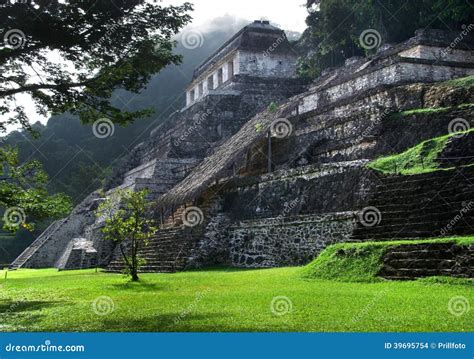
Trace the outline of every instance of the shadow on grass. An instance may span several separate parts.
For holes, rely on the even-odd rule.
[[[157,314],[156,316],[146,317],[138,319],[127,319],[126,321],[118,319],[104,319],[101,324],[101,328],[98,328],[97,331],[101,331],[146,332],[171,332],[194,331],[212,331],[212,325],[201,325],[195,321],[208,321],[209,323],[226,317],[227,313],[186,314],[183,312],[179,312],[177,313]]]
[[[117,283],[111,284],[112,287],[117,290],[132,290],[137,292],[154,291],[163,290],[167,287],[169,286],[164,283],[156,283],[148,282],[142,279],[140,281],[136,282],[129,281],[125,281],[122,283]]]
[[[41,310],[59,305],[69,305],[62,301],[17,301],[11,300],[5,301],[0,301],[0,331],[36,331],[35,323],[39,323],[46,315]]]
[[[0,301],[0,314],[6,314],[26,312],[43,309],[46,308],[58,305],[59,301],[22,301],[6,300],[8,301],[2,300],[4,301]]]
[[[217,266],[210,266],[208,267],[204,267],[194,268],[188,269],[182,272],[233,272],[237,272],[254,271],[260,268],[236,268],[238,267]],[[261,268],[262,269],[268,269],[266,268]]]

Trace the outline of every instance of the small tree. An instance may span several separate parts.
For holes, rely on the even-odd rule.
[[[102,229],[105,239],[111,240],[117,242],[126,265],[126,273],[131,277],[132,281],[139,281],[138,271],[144,260],[138,256],[140,248],[147,245],[149,240],[157,230],[152,219],[148,219],[147,215],[152,203],[146,199],[147,191],[143,190],[138,192],[128,191],[119,191],[116,198],[108,198],[99,206],[98,216],[107,215],[104,228]]]

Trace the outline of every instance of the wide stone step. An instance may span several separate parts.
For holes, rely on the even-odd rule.
[[[474,169],[471,167],[464,167],[462,168],[456,169],[456,172],[452,171],[439,171],[417,175],[409,176],[387,176],[383,177],[383,183],[386,185],[394,184],[392,185],[400,184],[401,180],[403,184],[408,185],[416,183],[431,181],[430,183],[436,183],[444,180],[445,181],[457,176],[459,177],[459,174],[462,174],[461,178],[474,178]]]
[[[474,199],[472,192],[467,193],[457,192],[450,194],[441,195],[435,191],[423,191],[423,189],[418,189],[418,194],[413,196],[400,194],[401,193],[394,193],[390,195],[379,195],[375,194],[371,203],[372,206],[378,207],[382,207],[386,205],[397,205],[401,208],[406,208],[414,204],[419,204],[421,208],[428,205],[434,206],[439,205],[446,205],[448,206],[453,203],[453,207],[461,209],[463,205],[455,206],[454,204],[459,203],[473,201]]]
[[[440,276],[444,275],[448,276],[452,274],[452,269],[437,269],[415,268],[391,268],[383,267],[379,274],[383,277],[405,277],[420,278],[430,276]]]
[[[426,222],[422,223],[406,223],[391,225],[380,225],[372,227],[361,228],[359,227],[354,230],[353,239],[364,238],[370,238],[373,236],[379,237],[386,235],[390,238],[416,237],[425,238],[427,236],[431,236],[435,237],[440,235],[441,230],[447,225],[443,222],[439,223],[435,222]],[[450,233],[458,235],[466,235],[473,234],[474,232],[471,226],[467,226],[462,223],[458,223],[457,225],[453,226],[451,230],[448,234]]]
[[[438,213],[455,212],[459,213],[463,209],[463,215],[472,216],[468,208],[474,208],[474,204],[472,207],[468,207],[469,200],[462,198],[462,200],[456,201],[436,200],[432,200],[424,205],[421,205],[421,202],[413,201],[411,199],[407,199],[402,203],[394,203],[385,199],[381,205],[371,201],[371,206],[375,207],[383,213],[394,213],[392,214],[411,212],[433,212]]]
[[[427,183],[426,186],[421,186],[417,183],[410,185],[404,182],[399,182],[395,184],[386,185],[384,182],[376,187],[375,194],[379,196],[389,196],[400,195],[404,197],[418,197],[420,194],[420,189],[423,189],[425,193],[436,193],[443,197],[447,196],[448,197],[453,194],[462,193],[467,194],[472,193],[472,188],[467,187],[466,184],[469,185],[471,180],[474,180],[474,177],[470,179],[460,178],[453,183],[449,183],[445,180],[438,183],[437,187],[435,183]]]
[[[392,270],[401,269],[409,269],[424,270],[437,269],[442,270],[447,269],[451,269],[456,265],[456,261],[452,259],[421,259],[412,258],[408,259],[398,259],[394,260],[386,261],[384,265],[384,270],[388,270],[390,267]]]
[[[449,259],[453,257],[453,253],[448,250],[450,249],[442,250],[433,250],[423,250],[401,251],[392,251],[384,255],[384,259],[388,261],[400,259],[428,259],[432,258],[443,259]]]
[[[411,223],[425,223],[429,222],[442,223],[448,224],[449,223],[457,218],[456,222],[472,223],[474,229],[474,215],[465,215],[461,217],[459,215],[459,211],[453,211],[440,213],[426,212],[422,212],[418,211],[418,212],[398,212],[382,212],[381,223],[388,223],[392,225],[396,224]]]

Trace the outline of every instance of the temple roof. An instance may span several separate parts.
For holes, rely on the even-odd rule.
[[[236,50],[242,50],[262,53],[272,48],[272,53],[292,53],[291,45],[287,39],[284,31],[272,25],[267,21],[256,20],[252,23],[244,27],[225,43],[200,65],[194,70],[193,80],[198,77],[227,55]]]

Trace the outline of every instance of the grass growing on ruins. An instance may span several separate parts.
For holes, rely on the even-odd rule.
[[[450,299],[461,296],[472,303],[474,299],[474,288],[469,281],[445,280],[441,278],[415,281],[343,282],[321,279],[308,280],[301,277],[301,267],[253,270],[218,269],[167,274],[141,274],[141,282],[131,282],[120,275],[87,270],[59,272],[53,269],[9,271],[6,282],[1,272],[0,307],[0,327],[2,331],[470,331],[474,330],[474,310],[456,316],[449,311]]]
[[[450,86],[456,87],[469,88],[474,87],[474,75],[472,75],[470,76],[464,77],[447,81],[448,82],[441,83]]]
[[[437,160],[438,156],[443,150],[451,137],[464,133],[467,136],[474,136],[474,129],[446,135],[427,140],[401,153],[387,156],[381,157],[369,163],[368,167],[383,173],[386,174],[393,174],[412,175],[431,172],[440,169]]]
[[[474,237],[453,237],[447,238],[426,240],[406,240],[379,242],[349,243],[340,243],[329,246],[312,262],[303,268],[300,273],[302,278],[313,279],[324,279],[338,281],[361,282],[379,282],[385,280],[376,276],[382,265],[382,256],[391,248],[395,246],[405,244],[455,242],[462,245],[474,244]],[[455,278],[454,281],[459,281]]]

